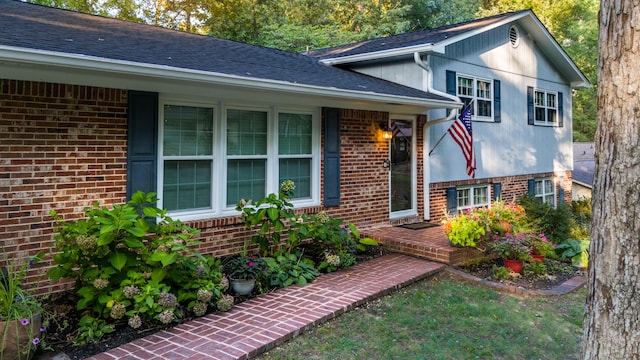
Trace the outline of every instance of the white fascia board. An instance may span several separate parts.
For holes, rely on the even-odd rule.
[[[348,99],[384,103],[418,106],[428,109],[448,108],[452,106],[451,102],[443,100],[430,100],[426,99],[343,89],[291,83],[282,81],[244,77],[233,75],[167,66],[103,58],[92,56],[29,49],[4,46],[0,46],[0,61],[71,68],[125,75],[135,75],[153,78],[160,78],[210,84],[250,88],[252,89],[291,92],[309,95]]]
[[[355,55],[324,59],[319,61],[325,64],[330,65],[336,65],[353,63],[397,57],[405,56],[408,54],[414,55],[412,54],[416,52],[423,53],[437,53],[444,54],[445,48],[439,44],[421,44],[419,45],[401,48],[397,48],[380,51],[359,54]]]

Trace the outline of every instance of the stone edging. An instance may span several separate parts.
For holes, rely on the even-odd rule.
[[[520,286],[512,285],[489,281],[472,275],[449,266],[444,269],[450,274],[465,281],[476,283],[482,286],[494,289],[500,291],[519,295],[540,296],[555,296],[564,295],[577,290],[586,284],[586,279],[583,277],[574,277],[551,289],[547,290],[537,290],[527,289]]]

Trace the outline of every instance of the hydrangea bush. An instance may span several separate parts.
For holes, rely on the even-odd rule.
[[[52,211],[51,215],[56,221],[56,247],[59,252],[53,257],[57,265],[48,272],[52,279],[70,278],[76,281],[75,293],[80,297],[77,308],[89,314],[84,323],[87,329],[104,327],[101,318],[114,323],[124,321],[134,328],[140,328],[145,322],[169,324],[185,316],[185,308],[196,314],[204,314],[209,308],[213,309],[225,288],[219,260],[201,255],[192,248],[197,242],[191,239],[198,231],[171,219],[164,210],[152,206],[156,201],[155,194],[138,192],[132,196],[132,200],[125,205],[115,205],[110,209],[95,204],[86,209],[86,218],[68,222]]]

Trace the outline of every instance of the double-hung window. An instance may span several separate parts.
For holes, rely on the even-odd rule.
[[[556,125],[558,122],[558,96],[557,92],[545,91],[536,89],[534,92],[534,109],[535,123],[539,125]]]
[[[205,209],[211,209],[213,179],[212,174],[214,157],[213,146],[213,128],[215,121],[214,108],[173,105],[164,105],[164,111],[162,143],[163,169],[163,188],[161,196],[162,206],[170,211]]]
[[[555,184],[553,179],[548,178],[544,179],[534,179],[534,197],[544,203],[552,206],[556,206],[555,201],[556,197],[555,190]]]
[[[462,210],[474,208],[484,207],[488,207],[490,202],[489,185],[481,185],[472,187],[458,188],[456,189],[457,193],[457,210]]]
[[[225,107],[221,110],[215,106],[189,106],[178,103],[166,103],[161,106],[160,165],[160,180],[158,186],[160,205],[168,210],[173,217],[187,220],[232,215],[239,200],[245,198],[256,201],[273,192],[277,193],[282,182],[286,180],[294,180],[295,187],[292,202],[299,206],[319,204],[319,176],[320,128],[319,117],[316,110],[279,110],[275,107],[263,108]]]
[[[494,121],[493,116],[493,93],[492,95],[493,84],[493,80],[458,74],[457,79],[457,96],[464,102],[465,106],[473,101],[472,110],[472,120]]]

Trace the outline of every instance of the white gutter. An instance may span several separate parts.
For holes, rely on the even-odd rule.
[[[429,64],[430,55],[427,53],[427,61],[423,61],[419,52],[414,52],[414,62],[426,72],[427,76],[426,87],[427,85],[427,92],[448,98],[458,103],[456,107],[451,109],[448,116],[430,121],[425,122],[423,129],[423,189],[425,201],[423,201],[424,207],[424,220],[430,220],[430,193],[429,188],[430,168],[429,157],[430,151],[425,151],[429,149],[428,132],[428,128],[433,125],[440,123],[449,121],[454,119],[457,113],[457,108],[461,107],[463,103],[458,97],[435,89],[433,87],[433,75],[432,70]]]
[[[206,71],[181,68],[169,66],[110,59],[93,56],[21,48],[9,46],[0,46],[0,61],[6,61],[33,65],[40,68],[44,66],[54,66],[108,73],[114,73],[129,76],[133,75],[220,85],[236,86],[262,90],[293,92],[301,94],[377,102],[419,106],[425,108],[444,108],[453,106],[449,101],[437,100],[386,94],[381,94],[368,91],[361,91],[292,83],[284,81],[246,77]]]
[[[435,45],[430,43],[428,44],[423,44],[400,48],[394,48],[383,50],[339,57],[320,60],[323,63],[329,65],[335,65],[346,64],[364,61],[377,60],[401,56],[405,56],[411,53],[421,52],[440,53],[444,54],[445,50],[444,46],[439,44]],[[359,45],[360,43],[354,44]]]

